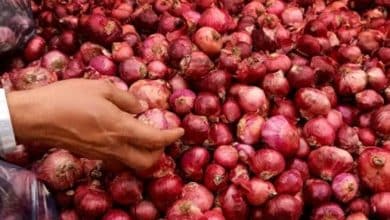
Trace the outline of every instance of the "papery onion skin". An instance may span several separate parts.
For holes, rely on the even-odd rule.
[[[264,125],[264,121],[263,117],[262,117],[257,114],[251,113],[253,114],[245,114],[239,121],[237,125],[237,136],[240,141],[246,144],[253,144],[258,143],[261,137],[261,133],[263,125]]]
[[[238,151],[231,145],[221,145],[215,150],[214,155],[214,159],[216,162],[217,163],[228,169],[234,168],[237,164],[238,160]]]
[[[131,220],[131,218],[125,211],[118,209],[110,209],[102,218],[102,220]]]
[[[206,148],[200,147],[196,147],[196,146],[184,152],[180,161],[182,171],[184,172],[184,175],[193,180],[198,181],[202,179],[203,175],[203,169],[209,161],[210,157],[209,153]]]
[[[142,189],[143,191],[142,183],[133,176],[132,173],[128,172],[124,172],[119,174],[114,178],[110,184],[109,189],[109,191],[111,195],[114,202],[119,204],[122,205],[133,205],[141,201],[142,199]]]
[[[311,206],[314,207],[324,204],[330,201],[331,200],[332,192],[331,186],[325,181],[320,179],[311,179],[307,180],[303,188],[303,193],[304,201]]]
[[[276,191],[280,194],[289,194],[293,195],[297,193],[302,189],[303,185],[303,181],[300,172],[297,170],[291,169],[293,170],[287,170],[280,174],[277,178],[274,183]]]
[[[333,145],[335,140],[336,135],[334,129],[328,122],[325,118],[321,117],[317,117],[310,120],[305,124],[303,130],[303,134],[308,144],[311,146],[317,147],[329,145]]]
[[[346,203],[350,201],[357,196],[357,195],[359,188],[359,183],[357,177],[349,173],[340,173],[333,179],[332,184],[333,195],[340,201],[344,203]]]
[[[265,213],[266,219],[284,220],[288,219],[289,220],[297,220],[300,218],[302,211],[302,205],[299,200],[290,195],[284,194],[280,195],[278,195],[269,201],[268,201],[265,209]]]
[[[328,219],[343,220],[345,219],[345,215],[342,209],[337,204],[333,203],[329,203],[320,206],[315,209],[312,214],[311,219],[316,220],[325,219],[330,218]]]
[[[185,130],[185,134],[183,138],[185,143],[193,144],[197,144],[201,145],[208,138],[209,128],[209,123],[206,117],[204,116],[195,115],[191,113],[188,113],[184,118],[182,122],[182,126]]]
[[[215,163],[210,163],[206,168],[204,173],[203,184],[210,190],[214,192],[223,190],[227,187],[228,179],[228,174],[226,170],[223,166],[220,165]]]
[[[240,190],[234,185],[230,185],[228,189],[222,194],[221,201],[221,207],[226,220],[247,219],[249,212],[249,208],[245,201],[243,196]]]
[[[284,170],[286,165],[283,156],[277,151],[270,149],[261,149],[256,152],[256,153],[251,159],[249,164],[252,172],[257,175],[264,180],[267,180],[279,174]]]
[[[151,200],[158,210],[164,211],[168,209],[180,196],[182,191],[183,183],[183,182],[180,177],[173,175],[168,175],[154,180],[149,184],[148,188],[148,192]]]
[[[378,135],[382,136],[385,138],[390,137],[390,126],[388,122],[390,121],[390,105],[386,105],[375,111],[371,118],[371,124],[372,128],[376,131]]]
[[[244,193],[249,204],[255,206],[259,206],[264,204],[270,199],[277,195],[275,188],[271,182],[265,181],[257,177],[255,177],[247,181],[243,181],[240,185]]]
[[[206,187],[195,182],[189,182],[184,186],[182,190],[181,199],[188,200],[192,202],[197,206],[203,211],[207,211],[208,210],[212,207],[214,199],[213,195]]]
[[[139,101],[142,105],[148,108],[156,108],[167,109],[169,105],[168,100],[171,93],[166,82],[161,80],[139,80],[132,84],[129,89],[128,92],[134,95]]]
[[[319,90],[312,88],[304,88],[298,90],[295,96],[295,103],[299,108],[299,110],[303,118],[309,119],[318,116],[323,115],[325,116],[329,112],[331,108],[331,104],[328,98],[325,94],[325,93]]]

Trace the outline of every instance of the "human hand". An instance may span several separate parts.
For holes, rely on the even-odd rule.
[[[16,139],[20,142],[25,143],[35,141],[55,147],[62,147],[82,156],[112,162],[119,162],[133,169],[142,170],[151,167],[159,158],[165,147],[175,141],[183,135],[184,130],[180,128],[168,130],[160,130],[146,125],[136,119],[133,114],[139,113],[145,110],[133,96],[127,92],[118,89],[108,81],[98,80],[72,79],[54,83],[50,85],[36,89],[12,92],[8,94],[7,98]]]

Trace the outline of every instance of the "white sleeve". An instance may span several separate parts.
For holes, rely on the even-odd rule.
[[[11,120],[5,91],[4,89],[0,89],[0,156],[3,156],[2,157],[9,152],[12,152],[16,147],[16,142],[15,138],[12,124]]]

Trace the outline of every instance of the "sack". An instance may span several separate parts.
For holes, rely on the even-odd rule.
[[[34,22],[29,0],[0,0],[0,55],[18,49],[22,49],[24,45],[35,33]]]
[[[0,161],[0,219],[5,220],[44,220],[55,219],[57,218],[57,214],[54,201],[51,197],[49,192],[45,186],[37,180],[34,173],[30,171],[2,161]]]

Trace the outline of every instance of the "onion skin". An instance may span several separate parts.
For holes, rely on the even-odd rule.
[[[330,185],[326,182],[320,179],[310,179],[308,180],[307,180],[303,188],[303,196],[305,203],[310,204],[310,206],[315,207],[326,203],[330,201],[332,194],[332,190]]]
[[[265,213],[266,219],[285,220],[298,220],[300,217],[302,210],[302,205],[299,200],[290,195],[284,194],[280,195],[278,195],[269,201],[268,201],[265,209]]]
[[[243,182],[248,181],[250,180],[249,173],[249,172],[247,168],[244,164],[240,163],[238,163],[234,168],[230,170],[229,176],[229,180],[234,184],[238,186],[240,186]]]
[[[138,180],[129,172],[125,172],[118,174],[112,181],[109,186],[109,191],[112,197],[112,200],[116,203],[120,204],[121,205],[132,205],[136,204],[142,200],[142,183]]]
[[[221,110],[221,105],[219,100],[217,96],[211,93],[205,92],[199,92],[194,102],[194,110],[195,114],[200,115],[206,116],[210,117],[219,115],[219,114]]]
[[[192,144],[197,144],[201,145],[208,138],[209,128],[209,123],[206,117],[204,116],[195,115],[190,113],[185,116],[182,122],[182,126],[185,130],[185,134],[183,138],[185,143]]]
[[[102,218],[102,220],[131,220],[131,218],[126,212],[119,209],[110,209]]]
[[[192,202],[203,211],[207,211],[208,210],[212,207],[214,199],[213,195],[206,187],[195,182],[189,182],[184,186],[182,190],[181,199],[190,201]]]
[[[358,161],[358,167],[359,175],[361,182],[371,190],[375,192],[381,192],[390,191],[390,163],[388,162],[390,157],[390,152],[387,150],[375,147],[370,148],[366,148],[360,155]]]
[[[265,95],[264,91],[261,88],[254,86],[239,85],[241,84],[234,86],[231,87],[231,91],[229,92],[231,93],[235,96],[236,96],[238,102],[242,110],[248,113],[256,112],[260,114],[261,115],[266,115],[269,109],[269,102]]]
[[[299,106],[299,111],[302,117],[309,119],[318,116],[323,115],[323,116],[327,115],[331,108],[331,104],[328,98],[325,94],[325,93],[319,90],[312,88],[304,88],[298,90],[295,96],[295,102],[296,106]]]
[[[280,152],[283,156],[288,157],[292,157],[297,153],[299,146],[299,135],[297,129],[289,123],[289,121],[283,116],[274,116],[268,119],[263,125],[261,133],[261,136],[264,142],[271,148]]]
[[[245,114],[239,121],[237,125],[237,136],[240,141],[246,144],[253,144],[258,143],[261,137],[261,133],[263,125],[264,125],[264,121],[263,117],[262,117],[257,114],[251,113],[253,114]]]
[[[238,151],[231,145],[221,145],[215,150],[214,154],[214,158],[215,162],[228,169],[234,168],[237,164],[239,158]]]
[[[248,207],[240,190],[234,185],[230,185],[227,190],[223,193],[220,199],[221,199],[221,207],[223,211],[224,216],[226,220],[247,219],[249,212],[249,207]]]
[[[353,213],[347,216],[346,219],[347,220],[368,220],[367,216],[364,213],[358,212],[354,213]]]
[[[357,103],[357,107],[364,110],[369,110],[376,109],[383,105],[384,104],[384,100],[381,95],[374,91],[375,90],[370,90],[369,89],[365,90],[356,94],[355,97]]]
[[[156,207],[158,209],[162,211],[166,210],[179,198],[182,191],[183,183],[180,177],[173,175],[174,176],[168,175],[157,179],[155,179],[149,184],[148,188],[148,192],[151,200]]]
[[[222,48],[222,44],[223,44],[222,40],[222,36],[214,29],[210,27],[200,27],[195,33],[193,37],[194,39],[195,44],[204,52],[209,55],[214,55],[219,53]]]
[[[184,114],[188,113],[192,110],[196,96],[196,94],[190,90],[188,89],[179,89],[174,91],[171,95],[169,99],[170,105],[176,113],[180,114]]]
[[[287,170],[280,174],[274,183],[276,191],[280,194],[289,194],[294,195],[300,191],[302,189],[303,185],[303,180],[299,171],[297,170],[291,169],[293,170]]]
[[[390,217],[389,205],[390,197],[390,193],[388,192],[382,192],[373,195],[370,200],[371,202],[371,210],[374,215],[382,219],[385,219]]]
[[[256,153],[251,159],[249,164],[252,172],[257,175],[264,180],[268,180],[275,176],[279,174],[284,170],[286,165],[283,156],[277,151],[270,149],[261,149],[257,151],[256,152]]]
[[[390,127],[388,122],[390,121],[390,105],[386,105],[375,111],[371,118],[371,122],[372,128],[376,131],[378,135],[382,136],[386,139],[388,137],[390,137]]]
[[[158,217],[158,211],[154,205],[154,204],[149,201],[143,200],[145,201],[142,201],[135,206],[132,207],[131,211],[132,215],[135,219],[152,220],[156,220]]]
[[[196,146],[184,152],[180,162],[182,170],[183,171],[185,176],[193,180],[198,181],[202,179],[203,175],[203,169],[209,161],[210,157],[209,153],[206,148],[200,147],[196,147]]]
[[[337,204],[333,203],[329,203],[320,206],[315,209],[312,214],[311,219],[315,220],[326,219],[344,220],[345,218],[344,212],[343,211]]]
[[[344,150],[334,147],[328,146],[324,146],[319,148],[312,151],[309,155],[308,160],[308,164],[310,172],[314,175],[328,181],[332,180],[335,176],[343,172],[347,172],[352,169],[353,161],[351,154]]]
[[[60,213],[59,220],[79,220],[79,218],[75,210],[65,210]]]
[[[52,83],[57,81],[57,75],[53,72],[41,67],[26,67],[26,68],[18,70],[17,72],[13,72],[10,74],[10,78],[12,82],[15,89],[20,90],[32,89],[41,87]]]
[[[180,60],[180,65],[181,69],[186,77],[196,80],[199,79],[204,76],[212,69],[214,65],[210,59],[205,53],[199,51],[195,51],[190,54],[182,58],[181,62]]]
[[[337,134],[337,142],[339,147],[346,150],[351,153],[359,153],[361,150],[362,143],[360,142],[358,134],[358,129],[356,128],[351,127],[347,125],[343,125],[343,126],[339,128],[339,130]]]
[[[44,53],[46,48],[46,40],[39,36],[36,36],[30,40],[27,44],[24,50],[24,57],[26,60],[31,62],[31,61],[39,59]]]
[[[279,99],[281,100],[277,100],[273,101],[275,102],[272,109],[271,110],[271,115],[274,116],[278,115],[282,115],[287,119],[288,119],[291,124],[294,125],[295,125],[298,119],[298,114],[297,110],[292,101],[284,99]]]
[[[263,181],[262,179],[255,177],[248,181],[243,181],[240,185],[242,188],[246,198],[249,204],[255,206],[259,206],[264,204],[270,199],[274,197],[277,193],[272,183],[267,181]]]
[[[255,149],[251,145],[236,143],[234,143],[233,146],[237,149],[239,157],[239,159],[242,163],[249,164],[249,160],[255,155]]]
[[[339,69],[340,74],[338,76],[336,80],[336,86],[339,94],[342,95],[350,95],[355,94],[361,91],[363,91],[367,84],[367,73],[357,67],[345,64],[341,67]]]
[[[233,140],[233,136],[229,128],[226,124],[222,123],[214,123],[216,124],[212,124],[209,131],[209,137],[207,141],[206,145],[211,146],[222,145],[231,144]]]
[[[170,91],[166,82],[161,80],[139,80],[132,84],[129,89],[128,92],[134,95],[139,100],[140,104],[149,109],[152,108],[156,108],[167,109],[169,105],[168,104],[168,100],[170,95]]]
[[[365,200],[361,198],[358,198],[353,200],[349,203],[348,210],[351,213],[358,212],[362,213],[367,216],[369,216],[370,212],[370,204]]]
[[[334,129],[328,122],[325,118],[321,117],[317,117],[310,120],[304,125],[303,132],[305,139],[310,146],[319,147],[321,146],[332,145],[334,144],[336,134],[335,133]]]
[[[305,161],[295,158],[290,163],[288,167],[288,169],[297,170],[301,175],[302,180],[305,181],[309,178],[309,169],[307,164],[306,161]]]
[[[225,220],[225,216],[224,218],[221,208],[215,208],[211,210],[205,212],[204,215],[207,219],[208,220]]]
[[[349,173],[341,173],[336,176],[335,177],[332,182],[332,188],[334,196],[340,201],[344,203],[346,203],[350,201],[357,196],[358,190],[359,188],[358,183],[359,185],[357,178],[353,175]]]
[[[90,16],[89,17],[86,22],[86,26],[84,27],[85,33],[85,34],[90,40],[98,43],[103,45],[107,45],[116,41],[119,39],[121,33],[119,24],[115,21],[112,19],[108,18],[103,15],[94,14]]]
[[[145,78],[147,74],[147,68],[145,64],[138,58],[134,57],[130,57],[129,59],[125,59],[124,61],[120,63],[119,68],[119,72],[121,79],[122,79],[129,84],[141,79]]]
[[[186,200],[177,200],[173,205],[168,211],[166,215],[166,219],[169,220],[201,220],[205,219],[205,218],[202,212],[199,207],[196,206],[193,202]]]
[[[203,183],[209,190],[214,192],[223,190],[227,187],[228,179],[228,175],[226,169],[222,166],[213,162],[206,167],[205,173],[204,171]]]

